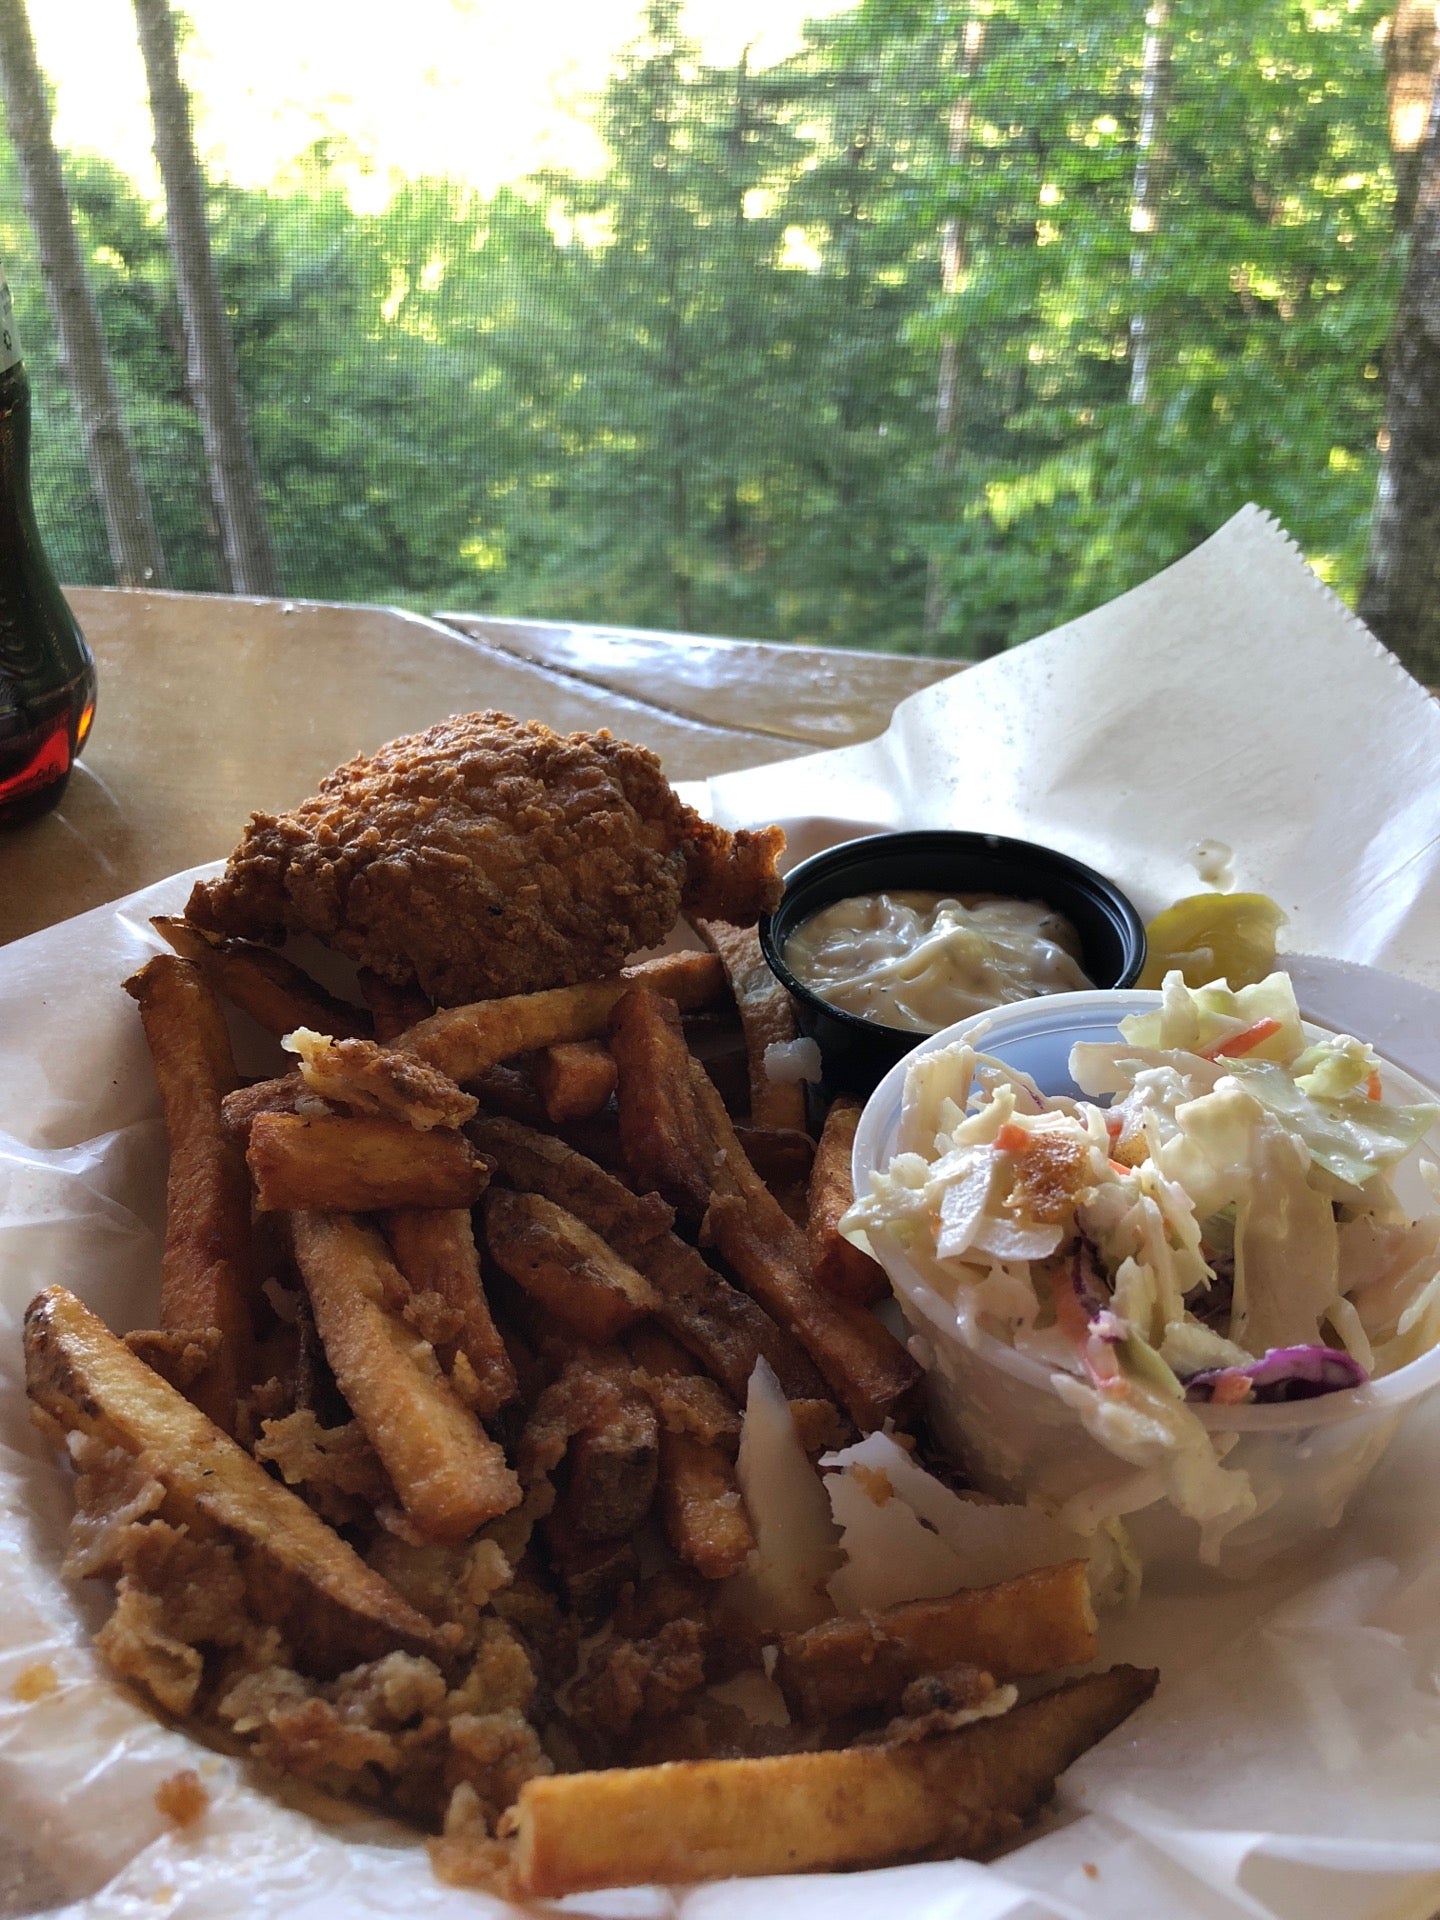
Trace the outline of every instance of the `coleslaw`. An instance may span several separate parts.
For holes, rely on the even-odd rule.
[[[908,1067],[895,1152],[845,1219],[846,1229],[898,1247],[950,1307],[961,1343],[996,1337],[1047,1369],[1052,1389],[1100,1445],[1133,1470],[1079,1498],[1064,1520],[1086,1531],[1160,1498],[1200,1525],[1202,1559],[1217,1560],[1222,1539],[1258,1510],[1249,1474],[1225,1463],[1230,1441],[1199,1416],[1200,1406],[1264,1405],[1363,1387],[1440,1343],[1440,1172],[1419,1162],[1438,1207],[1415,1218],[1397,1199],[1391,1176],[1440,1115],[1433,1104],[1397,1105],[1383,1097],[1378,1056],[1352,1036],[1307,1036],[1286,974],[1234,990],[1221,982],[1192,990],[1178,972],[1167,975],[1156,1010],[1121,1019],[1119,1040],[1073,1047],[1069,1069],[1084,1098],[1046,1097],[1031,1079],[963,1041],[916,1056]]]

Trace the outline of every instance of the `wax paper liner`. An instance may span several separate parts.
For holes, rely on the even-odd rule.
[[[708,804],[724,818],[791,816],[816,845],[853,823],[969,824],[1032,835],[1093,860],[1149,908],[1195,885],[1187,855],[1198,837],[1230,840],[1241,884],[1264,887],[1290,908],[1295,945],[1337,957],[1294,962],[1302,1003],[1312,1016],[1389,1038],[1384,1050],[1434,1083],[1440,1047],[1440,906],[1435,891],[1440,714],[1304,570],[1283,539],[1250,511],[1179,567],[1076,626],[911,699],[882,743],[710,782]],[[1348,1519],[1313,1561],[1259,1586],[1147,1593],[1133,1615],[1106,1623],[1104,1655],[1160,1664],[1165,1678],[1154,1701],[1068,1773],[1050,1829],[993,1864],[941,1863],[876,1873],[576,1896],[561,1911],[665,1920],[830,1920],[1193,1917],[1430,1915],[1440,1897],[1440,1540],[1431,1491],[1440,1481],[1440,1407],[1416,1411]],[[415,1838],[366,1818],[328,1827],[267,1797],[241,1766],[162,1726],[103,1670],[88,1644],[104,1600],[59,1578],[70,1495],[64,1472],[25,1419],[17,1327],[26,1300],[51,1280],[72,1285],[118,1330],[152,1321],[163,1204],[163,1131],[138,1019],[118,983],[156,947],[147,915],[180,907],[193,875],[181,877],[0,950],[0,1840],[36,1894],[78,1915],[310,1916],[506,1913],[486,1896],[439,1887]],[[155,1809],[155,1787],[184,1766],[198,1769],[212,1798],[204,1820],[172,1832]],[[54,1689],[27,1699],[48,1668]]]
[[[1266,515],[1250,507],[1190,555],[1137,589],[1063,628],[910,696],[876,741],[699,782],[707,811],[727,826],[797,814],[911,827],[963,827],[1040,840],[1101,869],[1128,891],[1147,917],[1180,895],[1200,890],[1190,851],[1209,838],[1234,848],[1237,885],[1272,895],[1289,914],[1288,947],[1379,967],[1440,988],[1440,708],[1317,579]]]

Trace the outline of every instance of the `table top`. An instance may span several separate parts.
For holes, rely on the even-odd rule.
[[[897,701],[955,670],[952,662],[449,613],[432,619],[389,608],[80,587],[67,592],[96,657],[101,687],[95,730],[60,806],[36,823],[0,834],[0,942],[9,941],[194,864],[228,855],[252,810],[292,807],[340,761],[456,712],[494,707],[566,731],[604,727],[657,751],[671,780],[692,779],[864,739],[883,731]]]

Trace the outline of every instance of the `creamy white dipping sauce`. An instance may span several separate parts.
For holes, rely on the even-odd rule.
[[[1092,987],[1075,957],[1080,944],[1072,926],[1045,903],[984,895],[955,896],[929,890],[866,894],[835,902],[805,921],[785,942],[784,959],[793,974],[822,999],[845,1011],[920,1033],[932,1033],[976,1012],[1031,997]]]

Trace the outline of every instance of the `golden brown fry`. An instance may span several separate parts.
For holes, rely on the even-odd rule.
[[[309,1296],[320,1338],[340,1389],[384,1465],[412,1525],[426,1538],[447,1545],[468,1539],[479,1526],[518,1505],[520,1484],[505,1462],[503,1450],[487,1436],[442,1375],[431,1351],[388,1303],[406,1295],[405,1282],[378,1233],[343,1215],[303,1211],[293,1214],[291,1228],[295,1257]]]
[[[724,990],[724,969],[713,954],[688,953],[664,956],[638,964],[609,979],[475,1003],[438,1012],[409,1030],[398,1043],[463,1084],[492,1066],[539,1048],[594,1039],[603,1035],[611,1007],[639,980],[688,1009],[705,1005]]]
[[[574,1528],[573,1515],[567,1504],[549,1515],[543,1523],[547,1552],[564,1590],[568,1608],[586,1632],[597,1630],[610,1613],[623,1590],[639,1580],[639,1559],[633,1539],[585,1541]]]
[[[663,1297],[655,1318],[703,1365],[737,1402],[743,1401],[757,1360],[762,1357],[772,1366],[786,1396],[793,1401],[825,1400],[826,1384],[800,1342],[755,1301],[720,1277],[696,1249],[669,1232],[642,1250],[636,1264]]]
[[[483,1287],[469,1209],[396,1210],[385,1215],[382,1223],[396,1262],[413,1294],[434,1294],[462,1317],[456,1338],[457,1360],[463,1354],[469,1377],[462,1382],[452,1373],[452,1383],[479,1416],[488,1419],[517,1396],[518,1388],[514,1368],[492,1316]]]
[[[302,1027],[285,1037],[286,1049],[299,1055],[301,1077],[312,1094],[357,1113],[389,1116],[423,1132],[435,1127],[457,1128],[474,1116],[479,1103],[442,1073],[402,1051],[362,1039],[336,1040]]]
[[[838,1222],[854,1201],[852,1154],[862,1101],[844,1094],[835,1097],[825,1121],[810,1178],[808,1236],[813,1276],[817,1284],[830,1294],[866,1306],[886,1297],[891,1289],[884,1271],[876,1261],[841,1235]]]
[[[655,1195],[636,1196],[615,1177],[564,1143],[512,1120],[485,1118],[468,1125],[466,1133],[514,1187],[544,1195],[582,1219],[646,1277],[662,1296],[656,1319],[739,1401],[743,1401],[757,1359],[763,1356],[773,1368],[791,1400],[824,1398],[824,1382],[800,1345],[747,1296],[723,1280],[695,1249],[668,1231],[672,1211]]]
[[[825,1295],[811,1280],[806,1240],[748,1161],[719,1093],[699,1064],[690,1058],[674,1007],[642,987],[636,987],[617,1005],[611,1020],[611,1039],[619,1073],[618,1099],[625,1156],[638,1185],[657,1186],[691,1214],[708,1202],[704,1230],[748,1291],[808,1352],[831,1389],[860,1426],[869,1431],[901,1411],[920,1379],[920,1369],[894,1337],[865,1311]]]
[[[467,1125],[467,1136],[486,1157],[495,1161],[498,1173],[515,1189],[540,1194],[574,1213],[633,1264],[638,1266],[640,1248],[667,1232],[673,1219],[672,1211],[655,1195],[636,1196],[624,1183],[560,1139],[517,1120],[486,1115]]]
[[[157,955],[124,985],[138,1002],[162,1100],[170,1146],[165,1240],[161,1272],[160,1320],[163,1328],[196,1333],[215,1327],[221,1336],[214,1358],[187,1389],[196,1404],[227,1432],[234,1432],[237,1397],[247,1384],[252,1347],[249,1186],[241,1149],[225,1127],[220,1103],[237,1086],[225,1019],[200,967],[172,955]]]
[[[694,929],[722,960],[734,995],[745,1040],[750,1094],[750,1122],[755,1128],[804,1130],[806,1125],[805,1094],[802,1082],[784,1083],[770,1079],[765,1061],[767,1047],[794,1043],[798,1032],[790,996],[765,962],[756,927],[736,927],[722,921],[693,920]]]
[[[364,1011],[334,996],[301,969],[273,950],[203,932],[183,919],[159,915],[150,922],[179,955],[199,965],[214,989],[277,1038],[301,1025],[338,1038],[365,1036],[371,1027]]]
[[[661,1304],[657,1290],[591,1229],[569,1212],[539,1195],[496,1189],[489,1194],[484,1214],[487,1246],[494,1261],[568,1332],[602,1345]]]
[[[685,1221],[695,1226],[703,1218],[716,1176],[715,1149],[701,1113],[691,1075],[692,1061],[676,1006],[647,988],[633,987],[614,1005],[609,1024],[611,1050],[617,1066],[617,1106],[621,1144],[627,1169],[638,1189],[659,1193]]]
[[[658,1507],[666,1535],[678,1557],[710,1580],[726,1579],[742,1568],[756,1544],[735,1476],[733,1453],[739,1429],[738,1413],[674,1340],[651,1325],[641,1325],[626,1343],[640,1370],[636,1381],[650,1394],[660,1418]]]
[[[228,1132],[243,1145],[247,1144],[254,1120],[262,1113],[295,1113],[298,1104],[314,1097],[307,1095],[303,1079],[297,1072],[243,1086],[226,1095],[221,1104],[222,1119]]]
[[[754,1205],[737,1194],[716,1194],[705,1217],[705,1232],[763,1308],[800,1341],[857,1427],[871,1433],[892,1417],[903,1417],[922,1374],[891,1331],[849,1300],[833,1300],[809,1279],[805,1257],[780,1230],[780,1220],[793,1236],[797,1231],[777,1201],[775,1221],[756,1221]]]
[[[808,1188],[815,1152],[815,1143],[808,1135],[791,1130],[782,1131],[752,1128],[736,1124],[736,1136],[748,1160],[787,1215],[804,1232],[808,1224],[809,1204]]]
[[[720,1449],[689,1434],[661,1430],[659,1460],[659,1509],[666,1535],[678,1557],[710,1580],[725,1580],[743,1569],[756,1544],[731,1463]]]
[[[651,1321],[641,1322],[625,1338],[624,1345],[635,1365],[634,1383],[652,1400],[664,1428],[692,1433],[709,1444],[719,1442],[732,1459],[737,1450],[742,1421],[736,1403],[713,1381],[676,1340]]]
[[[616,1089],[616,1070],[613,1058],[602,1042],[592,1040],[550,1046],[539,1055],[537,1082],[547,1118],[555,1125],[590,1118],[604,1110]]]
[[[1073,1681],[1004,1715],[951,1733],[898,1746],[868,1746],[751,1760],[693,1761],[532,1779],[521,1788],[514,1819],[516,1892],[522,1897],[551,1897],[603,1887],[880,1865],[937,1853],[977,1857],[1006,1838],[1052,1792],[1057,1775],[1147,1698],[1155,1683],[1154,1672],[1118,1667]]]
[[[757,1128],[737,1124],[735,1132],[747,1158],[757,1173],[772,1190],[781,1187],[804,1186],[811,1177],[817,1146],[807,1133],[791,1130]]]
[[[457,1208],[471,1205],[486,1187],[487,1171],[462,1134],[443,1128],[421,1133],[399,1121],[377,1117],[290,1114],[266,1112],[253,1119],[246,1156],[261,1211],[304,1209],[344,1213],[407,1208]]]
[[[1086,1662],[1097,1656],[1096,1627],[1085,1562],[1078,1560],[1036,1570],[994,1586],[964,1589],[945,1599],[903,1603],[862,1619],[832,1619],[783,1640],[775,1677],[794,1716],[813,1725],[871,1708],[896,1706],[906,1685],[918,1676],[966,1661],[1002,1682]]]
[[[167,1489],[163,1517],[203,1538],[222,1532],[239,1554],[251,1604],[263,1620],[279,1626],[306,1670],[328,1675],[399,1648],[444,1660],[451,1648],[448,1637],[413,1609],[298,1498],[277,1482],[197,1409],[125,1347],[66,1289],[51,1286],[30,1303],[25,1330],[27,1389],[33,1402],[63,1427],[144,1458],[145,1469]]]
[[[603,1419],[577,1433],[568,1453],[570,1481],[563,1504],[580,1539],[588,1541],[626,1540],[644,1520],[654,1500],[657,1484],[660,1433],[655,1409],[639,1393],[627,1386],[619,1388]]]
[[[198,1330],[158,1329],[135,1329],[124,1335],[124,1343],[130,1351],[156,1371],[181,1393],[188,1394],[191,1387],[215,1361],[223,1339],[218,1328]]]
[[[717,1188],[706,1216],[706,1231],[745,1286],[804,1345],[837,1398],[863,1431],[874,1430],[890,1417],[901,1414],[921,1379],[921,1369],[895,1337],[864,1309],[824,1294],[811,1279],[806,1241],[747,1162],[722,1103],[699,1068],[692,1070],[697,1098],[717,1146]]]

